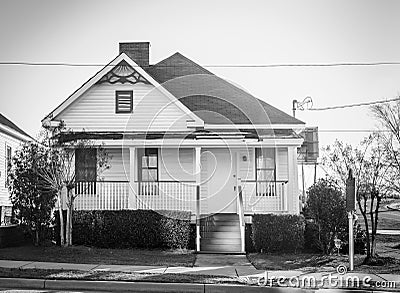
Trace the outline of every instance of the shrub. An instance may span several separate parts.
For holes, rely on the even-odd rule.
[[[160,226],[160,232],[163,245],[170,248],[176,248],[185,249],[189,247],[190,237],[191,233],[190,220],[190,213],[186,212],[176,211],[161,211]]]
[[[188,249],[193,250],[197,249],[196,248],[196,224],[190,224],[190,230],[191,228],[189,240]]]
[[[354,237],[354,253],[364,255],[366,252],[366,240],[367,242],[366,235],[366,231],[363,229],[361,227],[358,223],[355,227],[354,225],[353,233]],[[347,254],[349,249],[348,240],[348,232],[347,234],[348,228],[346,231],[345,239],[340,239],[345,242],[344,243],[339,251],[344,254]]]
[[[252,231],[252,238],[255,251],[268,253],[273,252],[296,252],[302,249],[304,244],[304,219],[302,216],[294,215],[285,215],[263,214],[257,214],[253,216]]]
[[[321,252],[320,246],[318,238],[318,226],[314,222],[306,220],[305,237],[305,242],[304,246],[307,252]],[[362,255],[366,253],[366,233],[364,229],[363,230],[359,224],[354,227],[354,252],[357,254],[362,254]],[[343,241],[339,252],[344,254],[348,253],[348,229],[347,227],[345,233],[341,233],[342,236],[337,238]],[[337,250],[334,246],[331,252],[335,251],[337,254]]]
[[[306,217],[312,219],[313,223],[307,224],[306,239],[307,248],[313,250],[317,250],[326,254],[331,253],[334,246],[334,242],[335,236],[342,240],[346,239],[347,231],[347,217],[345,201],[340,190],[332,180],[324,179],[319,179],[315,184],[311,186],[307,192],[308,195],[305,210]]]
[[[191,233],[190,220],[190,213],[179,211],[157,212],[149,210],[96,211],[73,211],[73,243],[83,245],[106,248],[179,248],[183,249],[188,248]],[[56,226],[58,230],[59,225]]]
[[[249,253],[255,252],[254,243],[253,245],[252,236],[252,224],[245,223],[245,251]]]
[[[17,219],[21,225],[27,228],[35,245],[39,245],[46,239],[47,231],[51,221],[52,210],[56,201],[56,194],[50,185],[39,175],[39,171],[42,171],[48,168],[48,162],[44,159],[48,149],[36,143],[24,143],[21,148],[17,150],[13,158],[12,166],[6,166],[9,170],[7,181],[7,185],[10,192],[10,199],[12,203],[14,212]]]
[[[318,245],[318,225],[316,224],[312,221],[308,220],[306,220],[305,228],[304,241],[304,247],[306,251],[311,252],[321,252],[320,245]]]

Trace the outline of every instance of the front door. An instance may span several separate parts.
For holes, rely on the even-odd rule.
[[[237,209],[236,196],[236,153],[230,149],[224,148],[218,149],[208,149],[204,150],[203,155],[206,155],[207,169],[207,178],[204,178],[206,182],[208,191],[207,201],[208,207],[208,213],[236,213]]]

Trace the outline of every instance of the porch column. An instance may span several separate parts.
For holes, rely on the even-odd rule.
[[[299,190],[298,181],[298,173],[297,152],[297,148],[290,146],[288,149],[288,167],[289,179],[286,198],[285,199],[285,203],[289,212],[295,214],[299,214],[300,210]]]
[[[134,147],[130,147],[129,150],[130,157],[129,172],[129,178],[130,184],[129,189],[129,193],[128,208],[131,209],[137,209],[137,202],[136,198],[137,192],[135,181],[135,161],[136,155],[135,157],[136,151],[135,153],[136,148]]]
[[[201,147],[195,147],[195,167],[196,187],[196,251],[200,251],[200,213],[201,209],[200,204],[200,191],[201,175],[201,171],[200,167],[201,162],[200,158],[201,152]]]

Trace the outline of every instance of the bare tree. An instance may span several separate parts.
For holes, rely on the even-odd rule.
[[[380,136],[382,145],[386,153],[387,160],[392,166],[390,173],[387,174],[392,182],[391,186],[391,195],[400,194],[400,100],[392,103],[386,103],[374,105],[371,107],[371,111],[380,123],[383,129]]]
[[[366,138],[356,147],[337,141],[331,146],[324,148],[323,164],[329,168],[332,172],[332,177],[338,179],[338,184],[345,193],[346,179],[347,175],[351,169],[356,180],[356,194],[357,204],[364,220],[367,238],[367,252],[366,263],[377,256],[376,251],[376,237],[379,215],[379,210],[382,198],[386,196],[389,188],[390,183],[386,174],[390,174],[391,165],[387,163],[386,153],[381,144],[382,139],[379,134],[373,134]],[[371,226],[371,234],[370,231],[370,224]]]

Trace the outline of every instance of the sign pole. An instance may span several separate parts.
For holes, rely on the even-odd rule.
[[[351,212],[348,212],[349,226],[349,270],[352,271],[354,270],[354,244],[353,225],[353,211],[349,211]]]
[[[351,168],[349,171],[349,176],[346,183],[346,209],[348,213],[349,233],[349,267],[350,271],[354,271],[354,246],[353,223],[354,219],[355,203],[355,179],[353,176]]]

